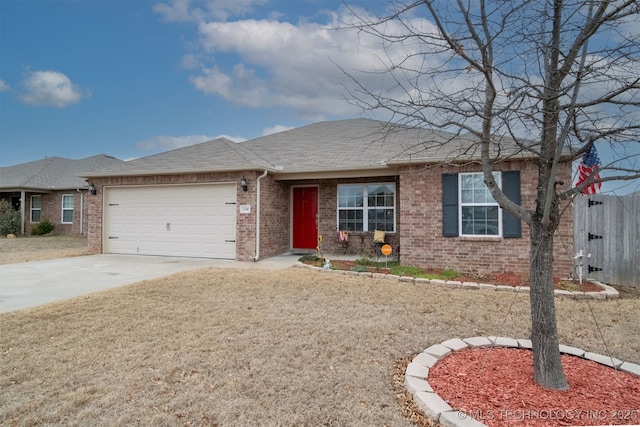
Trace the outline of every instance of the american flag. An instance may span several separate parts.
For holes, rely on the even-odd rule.
[[[593,175],[595,180],[599,180],[600,178],[598,171],[601,165],[600,159],[599,159],[595,145],[591,145],[589,149],[584,154],[581,162],[578,166],[578,175],[577,186],[580,185]],[[594,194],[601,189],[601,182],[593,183],[583,188],[582,193],[588,195]]]

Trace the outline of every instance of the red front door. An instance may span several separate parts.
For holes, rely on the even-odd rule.
[[[293,249],[315,249],[317,246],[318,231],[317,226],[318,202],[318,187],[299,187],[293,189],[293,222],[292,226],[293,232]]]

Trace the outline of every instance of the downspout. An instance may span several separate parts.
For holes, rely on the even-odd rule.
[[[84,210],[83,205],[84,203],[83,192],[79,189],[77,190],[80,196],[80,235],[84,235],[83,221],[84,215]]]
[[[263,174],[258,177],[256,181],[256,242],[255,251],[254,262],[258,261],[260,256],[260,180],[267,175],[267,170],[264,170]]]
[[[21,202],[20,206],[21,216],[21,235],[25,235],[25,216],[26,192],[23,190],[21,190]]]

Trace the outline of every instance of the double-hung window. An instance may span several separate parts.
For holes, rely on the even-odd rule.
[[[30,196],[30,222],[36,223],[41,221],[41,196],[37,195]]]
[[[522,237],[521,222],[518,218],[506,211],[503,211],[493,198],[484,181],[484,175],[480,173],[444,173],[442,177],[442,220],[444,237],[473,236],[478,237],[483,236],[509,238],[518,238]],[[521,204],[520,179],[520,171],[510,170],[511,171],[493,172],[494,179],[507,198],[517,204]]]
[[[338,228],[342,230],[368,232],[367,231],[381,230],[395,233],[396,188],[394,183],[377,183],[375,184],[352,184],[338,185]]]
[[[499,206],[492,196],[488,188],[484,182],[484,177],[483,173],[459,173],[460,201],[459,202],[460,216],[460,225],[461,235],[476,236],[501,236],[501,219],[502,213]],[[501,177],[500,173],[493,173],[493,176],[499,186],[501,186]]]
[[[66,194],[62,196],[62,218],[61,222],[69,224],[73,222],[73,194]]]

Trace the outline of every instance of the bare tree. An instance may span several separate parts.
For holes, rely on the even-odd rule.
[[[485,182],[493,197],[502,208],[528,224],[531,233],[530,268],[532,338],[535,381],[544,388],[563,390],[568,388],[560,362],[552,277],[554,236],[561,216],[561,203],[596,181],[640,178],[638,158],[620,153],[637,151],[640,135],[640,3],[636,0],[601,1],[593,0],[422,0],[409,3],[398,1],[383,17],[353,6],[352,10],[357,19],[348,27],[385,44],[379,70],[347,72],[356,87],[348,91],[360,107],[370,111],[386,110],[392,123],[442,129],[473,136],[477,140]],[[501,145],[505,138],[536,157],[538,169],[536,209],[527,209],[509,200],[496,183],[492,174],[493,165],[500,159]],[[617,150],[618,156],[579,186],[558,187],[557,172],[559,162],[577,160],[596,143],[605,144]]]

